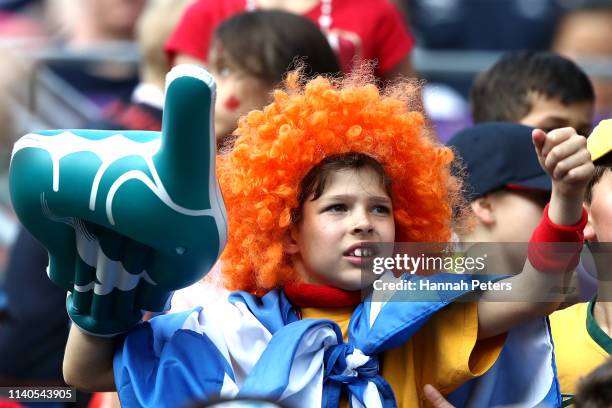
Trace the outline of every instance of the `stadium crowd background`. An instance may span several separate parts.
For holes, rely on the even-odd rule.
[[[6,268],[10,261],[11,249],[18,238],[20,229],[11,208],[8,190],[8,170],[13,141],[34,129],[101,127],[128,121],[137,129],[154,128],[160,119],[160,112],[128,105],[134,90],[139,83],[155,74],[142,69],[141,58],[153,60],[166,57],[161,45],[170,34],[167,27],[157,33],[158,39],[147,45],[148,31],[138,30],[141,14],[148,4],[158,0],[0,0],[0,161],[0,319],[12,320],[10,299],[2,291]],[[594,124],[612,115],[612,0],[393,0],[415,42],[410,54],[411,66],[418,77],[426,81],[423,90],[423,105],[438,138],[443,142],[472,123],[469,99],[469,90],[476,75],[491,66],[504,52],[512,50],[551,50],[572,59],[589,75],[595,87],[596,105]],[[36,289],[24,291],[20,303],[33,305],[21,316],[42,313],[36,307],[37,302],[45,303]],[[55,361],[31,374],[45,383],[54,384],[59,380],[53,373]],[[167,19],[179,23],[180,14],[191,1],[174,1],[174,15]],[[50,334],[45,347],[52,348],[55,340]],[[0,363],[0,379],[12,378],[10,373],[2,372]],[[9,360],[0,346],[0,360]],[[366,7],[354,10],[356,14],[369,12]]]

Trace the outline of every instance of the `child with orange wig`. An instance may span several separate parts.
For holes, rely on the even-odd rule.
[[[455,302],[466,290],[437,302],[376,302],[360,293],[373,283],[363,271],[384,242],[442,242],[450,240],[454,211],[459,203],[460,182],[449,171],[454,152],[429,138],[423,114],[409,109],[416,87],[404,82],[382,94],[366,73],[337,81],[320,77],[303,84],[297,72],[288,76],[286,89],[274,92],[274,101],[262,111],[253,111],[240,120],[234,149],[218,158],[217,168],[229,222],[228,242],[221,259],[226,288],[239,291],[206,307],[154,318],[127,334],[115,355],[113,381],[123,403],[142,406],[177,406],[193,398],[262,397],[293,407],[337,407],[349,403],[353,407],[411,407],[424,406],[423,387],[429,383],[446,395],[490,370],[494,373],[473,389],[462,388],[453,401],[458,405],[486,406],[492,401],[530,406],[559,400],[546,321],[540,318],[555,310],[559,302],[495,304],[495,294],[485,291],[478,302]],[[571,160],[568,180],[555,172],[558,162],[583,150],[573,137],[555,141],[536,131],[533,138],[538,154],[557,187],[543,222],[548,232],[576,230],[582,218],[580,190],[590,176],[586,159]],[[522,273],[507,280],[537,292],[563,279],[565,274],[538,272],[547,259],[543,253],[531,256]],[[517,351],[530,361],[528,369],[521,364],[504,371],[505,354]],[[508,330],[521,325],[530,335],[516,335]],[[518,379],[511,389],[499,381]],[[560,146],[554,160],[543,158]],[[455,274],[457,281],[468,279]]]
[[[319,77],[302,88],[296,72],[288,77],[287,91],[277,90],[274,94],[274,101],[262,111],[252,111],[240,121],[234,150],[221,158],[218,171],[228,212],[230,237],[222,257],[226,286],[230,289],[262,294],[300,278],[288,260],[283,247],[284,237],[292,225],[292,211],[302,208],[307,197],[301,197],[300,183],[310,170],[328,156],[358,152],[367,154],[382,165],[386,176],[392,181],[389,194],[392,199],[397,242],[444,242],[450,240],[453,207],[458,204],[459,181],[450,175],[449,166],[453,159],[453,152],[428,138],[423,113],[406,109],[414,102],[416,86],[411,83],[396,87],[394,96],[383,97],[374,83],[361,76],[362,86],[357,86],[357,75],[346,81],[346,89],[340,89],[329,80]]]

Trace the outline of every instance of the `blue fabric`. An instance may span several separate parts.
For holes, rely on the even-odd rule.
[[[140,325],[125,338],[123,346],[116,352],[114,360],[115,381],[123,406],[170,407],[181,406],[199,399],[217,397],[220,393],[225,373],[233,379],[233,371],[219,351],[207,337],[189,330],[177,329],[173,334],[171,329],[176,328],[181,317],[186,318],[187,312],[174,315],[165,315]]]
[[[279,364],[279,362],[287,362],[292,361],[302,338],[309,330],[316,326],[323,325],[328,326],[334,330],[338,339],[342,342],[342,335],[340,329],[334,322],[325,320],[306,319],[294,322],[282,328],[275,333],[263,354],[258,361],[240,390],[239,396],[256,397],[263,397],[275,400],[279,398],[287,387],[291,368],[290,364]]]
[[[544,400],[544,403],[554,407],[561,407],[563,402],[560,385],[558,379],[558,370],[557,370],[555,353],[553,347],[552,354],[552,369],[554,373],[554,380],[548,393]],[[554,344],[552,335],[552,331],[549,318],[547,317],[545,320],[549,338],[552,344]]]
[[[552,338],[547,318],[541,318],[522,325],[518,331],[512,331],[508,334],[505,346],[494,365],[482,376],[466,383],[447,397],[454,406],[470,408],[505,406],[534,406],[561,407],[561,398],[552,348]],[[552,381],[544,392],[533,384],[541,380],[545,357],[550,359],[546,372],[554,374]],[[535,397],[538,392],[539,398]]]
[[[288,324],[299,320],[297,313],[283,292],[278,289],[274,289],[262,297],[257,297],[245,292],[236,292],[229,295],[229,302],[233,304],[237,302],[243,302],[249,309],[266,328],[273,334]]]
[[[469,291],[438,292],[437,297],[443,301],[413,302],[394,297],[383,306],[370,328],[371,298],[367,299],[355,309],[349,323],[347,344],[343,340],[341,330],[335,322],[321,319],[298,320],[298,316],[282,291],[275,290],[260,298],[241,292],[232,294],[229,299],[231,304],[243,303],[261,324],[274,335],[240,387],[239,396],[279,399],[287,389],[294,359],[303,339],[315,330],[327,328],[326,347],[323,358],[324,365],[322,407],[337,407],[344,389],[363,404],[368,384],[375,384],[384,408],[397,407],[392,388],[379,373],[378,358],[379,354],[406,342],[437,312]],[[181,328],[190,314],[202,310],[198,307],[192,311],[154,318],[150,323],[144,323],[130,333],[115,356],[115,377],[121,401],[128,406],[140,406],[155,407],[178,406],[193,400],[220,396],[225,375],[235,381],[232,368],[221,353],[206,335]],[[496,386],[501,381],[505,392],[492,396],[488,393],[474,397],[479,392],[477,382],[471,382],[453,394],[453,401],[462,406],[470,401],[493,401],[501,403],[524,398],[507,385],[516,382],[516,374],[529,381],[529,365],[504,348],[497,367],[513,366],[506,374],[505,367],[494,371],[488,380]],[[353,371],[353,375],[346,375],[347,359],[357,348],[371,359]],[[426,278],[434,282],[453,282],[470,281],[474,276],[451,274],[441,274]],[[553,383],[545,401],[556,401],[560,395]],[[496,280],[500,277],[477,277],[481,280]],[[408,279],[425,279],[411,275]],[[329,335],[333,341],[330,347]]]
[[[279,361],[291,361],[304,334],[315,325],[323,324],[328,325],[336,332],[338,345],[330,348],[326,351],[323,397],[323,407],[337,407],[340,396],[343,388],[347,388],[350,393],[363,403],[363,393],[369,381],[374,381],[382,398],[384,407],[395,407],[396,403],[391,387],[378,372],[378,363],[375,357],[363,367],[358,368],[358,377],[348,377],[340,375],[346,367],[346,357],[356,347],[369,356],[375,356],[408,341],[432,315],[468,291],[438,292],[438,297],[445,301],[433,302],[416,302],[402,301],[398,292],[381,310],[374,324],[370,328],[370,299],[357,306],[349,323],[348,344],[343,342],[340,329],[334,322],[308,319],[291,323],[277,331],[241,390],[240,395],[247,396],[266,396],[273,399],[279,398],[287,385],[291,366],[279,367]],[[280,315],[270,313],[269,304],[289,305],[284,294],[274,294],[275,300],[265,298],[260,301],[248,294],[242,293],[240,297],[249,307],[251,312],[267,327],[276,326],[281,318],[293,319],[293,314],[279,308]],[[414,280],[427,279],[433,282],[453,282],[470,281],[474,276],[453,274],[439,274],[429,277],[409,276],[405,278]],[[499,277],[484,277],[480,279],[499,279]]]

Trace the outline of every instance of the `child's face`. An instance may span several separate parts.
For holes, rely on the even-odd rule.
[[[547,132],[556,128],[569,127],[576,129],[577,133],[586,136],[590,133],[593,116],[593,104],[586,102],[576,103],[565,105],[557,98],[549,98],[541,94],[535,93],[530,96],[532,108],[528,114],[519,120],[519,123],[536,128],[539,128]]]
[[[393,242],[395,237],[395,227],[391,200],[382,184],[380,175],[370,168],[363,168],[359,170],[346,169],[331,174],[322,195],[316,201],[307,200],[303,207],[301,222],[291,230],[291,242],[286,251],[291,254],[294,266],[306,283],[328,285],[347,290],[359,290],[371,282],[362,282],[361,268],[372,261],[372,256],[359,256],[360,250],[365,252],[368,244],[383,242]]]
[[[491,229],[493,240],[499,242],[528,242],[534,230],[540,222],[546,201],[544,193],[541,198],[535,194],[531,194],[527,192],[508,190],[505,190],[490,194],[490,201],[494,214],[494,222]]]
[[[592,189],[592,197],[591,204],[588,209],[589,213],[589,225],[587,229],[592,228],[590,235],[585,229],[585,235],[587,239],[596,240],[600,242],[612,242],[612,171],[606,171]]]
[[[215,130],[217,142],[221,141],[232,133],[237,127],[239,118],[252,110],[263,108],[269,100],[270,86],[265,82],[249,74],[239,66],[235,64],[219,45],[214,45],[210,51],[209,60],[209,69],[216,81],[217,87],[217,94],[215,108]]]

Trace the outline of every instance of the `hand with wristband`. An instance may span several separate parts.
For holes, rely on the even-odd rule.
[[[168,75],[162,132],[130,131],[62,130],[33,133],[23,137],[15,145],[11,162],[10,183],[12,202],[21,222],[49,250],[49,278],[68,291],[67,308],[71,319],[83,332],[98,336],[112,336],[126,331],[141,320],[143,310],[158,312],[166,310],[173,291],[190,285],[207,273],[223,249],[227,234],[224,206],[215,173],[216,146],[213,128],[215,86],[212,77],[204,70],[195,66],[177,66]]]
[[[587,215],[582,206],[587,186],[592,176],[594,169],[586,144],[586,138],[577,134],[573,128],[562,128],[546,133],[538,129],[532,131],[532,139],[538,159],[544,170],[552,179],[551,200],[544,210],[540,224],[533,233],[528,248],[528,261],[520,273],[504,280],[512,285],[512,291],[507,293],[489,291],[484,293],[478,303],[479,327],[479,336],[490,336],[504,333],[516,324],[549,314],[555,311],[564,299],[564,294],[559,289],[564,287],[579,261],[579,257],[583,242],[583,230],[587,221]]]
[[[541,222],[532,235],[528,253],[529,261],[534,268],[542,272],[555,273],[563,273],[571,271],[577,266],[584,238],[583,230],[587,222],[587,215],[583,205],[587,186],[593,175],[594,167],[587,146],[586,138],[577,134],[573,128],[563,128],[551,131],[547,134],[541,130],[535,129],[532,136],[538,158],[544,170],[551,176],[553,185],[550,204],[546,207]]]

